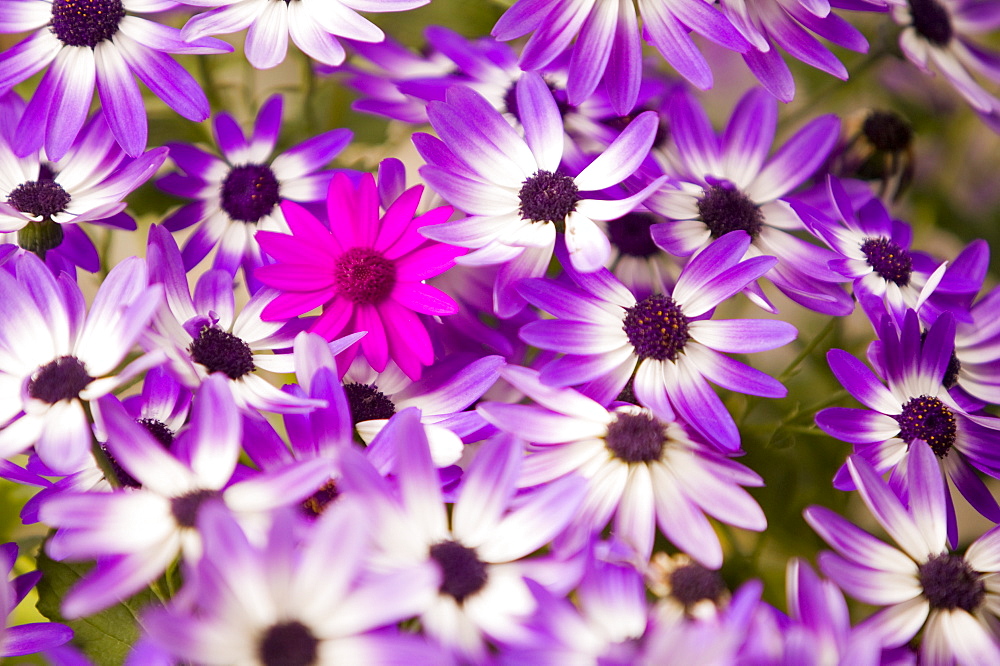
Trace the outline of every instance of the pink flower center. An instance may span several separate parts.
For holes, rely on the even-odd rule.
[[[376,304],[386,299],[392,291],[396,282],[396,269],[394,263],[371,248],[356,247],[348,250],[336,260],[333,269],[335,286],[341,295],[357,304]]]

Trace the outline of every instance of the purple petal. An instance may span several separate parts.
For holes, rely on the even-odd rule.
[[[65,154],[76,138],[87,117],[93,95],[96,76],[94,50],[86,48],[63,48],[51,67],[57,77],[46,126],[45,148],[49,159],[58,160]]]
[[[459,492],[459,500],[455,502],[452,517],[453,532],[468,547],[477,547],[488,540],[500,521],[502,515],[514,493],[523,454],[519,440],[511,436],[500,436],[488,440],[480,448],[465,474]]]
[[[870,511],[879,523],[907,553],[916,561],[925,561],[929,554],[939,554],[944,548],[944,539],[942,534],[941,540],[932,542],[930,538],[938,535],[925,535],[909,513],[881,478],[863,457],[851,455],[847,462],[852,478]]]
[[[784,321],[756,319],[747,320],[701,320],[693,322],[689,325],[689,335],[698,342],[717,351],[731,353],[743,353],[764,351],[774,349],[790,342],[798,336],[794,326]]]
[[[544,486],[516,509],[502,518],[499,524],[488,534],[487,540],[476,549],[483,560],[491,562],[509,562],[523,557],[541,547],[562,531],[579,509],[587,491],[587,484],[581,476],[572,475]]]
[[[876,568],[903,573],[916,573],[916,565],[912,560],[900,551],[879,540],[839,515],[824,507],[810,506],[803,513],[805,519],[818,535],[844,558]]]
[[[766,91],[754,87],[744,95],[732,113],[730,121],[722,138],[722,148],[724,173],[731,174],[731,179],[739,186],[744,186],[750,183],[760,170],[770,151],[774,137],[777,120],[777,103]]]
[[[858,444],[864,444],[882,442],[898,435],[899,431],[899,423],[889,416],[876,412],[863,409],[832,407],[822,410],[816,414],[815,421],[818,427],[831,436],[846,442]]]
[[[685,356],[689,358],[692,365],[708,380],[731,391],[766,397],[777,398],[785,397],[787,390],[780,382],[759,370],[757,370],[706,347],[689,343],[685,350]],[[687,360],[683,361],[678,360],[687,366]]]
[[[767,202],[781,197],[805,181],[826,159],[839,135],[840,121],[836,116],[828,115],[814,120],[788,140],[759,173],[756,179],[746,190],[746,194],[753,200],[759,202]]]
[[[567,95],[569,104],[576,106],[589,98],[596,89],[605,72],[611,51],[615,34],[618,15],[618,5],[627,3],[605,2],[594,4],[579,32],[571,56],[568,74]]]
[[[922,589],[915,573],[904,573],[874,569],[842,558],[830,552],[824,552],[819,555],[820,569],[849,595],[863,602],[875,605],[885,605],[902,603],[920,596]]]
[[[525,72],[517,82],[516,93],[518,113],[524,128],[525,139],[536,159],[540,169],[555,172],[562,157],[563,147],[563,123],[558,108],[550,90],[539,74],[535,72]]]
[[[648,111],[636,117],[605,151],[579,174],[574,180],[580,190],[589,191],[599,190],[618,184],[635,171],[648,154],[659,126],[659,121],[656,112]]]
[[[870,369],[853,356],[845,351],[837,349],[831,349],[827,354],[827,359],[833,373],[844,387],[860,402],[870,408],[887,415],[897,414],[901,412],[901,406],[892,394],[878,379]]]
[[[150,90],[184,118],[198,122],[205,120],[209,115],[209,105],[204,93],[199,85],[188,72],[168,55],[145,46],[123,35],[118,35],[115,40],[122,55],[129,66]]]

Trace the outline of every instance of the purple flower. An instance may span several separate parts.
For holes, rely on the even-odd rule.
[[[204,556],[195,564],[196,574],[179,595],[195,588],[183,601],[144,614],[142,624],[155,644],[178,658],[204,664],[260,663],[265,664],[355,664],[449,663],[448,657],[417,637],[387,627],[411,617],[427,604],[434,593],[438,573],[430,563],[375,576],[367,575],[370,548],[368,510],[359,500],[344,499],[326,511],[301,540],[295,535],[295,516],[278,513],[263,545],[254,545],[229,512],[217,505],[206,505],[198,519],[198,531],[204,535]]]
[[[497,278],[494,294],[496,310],[503,317],[510,317],[524,306],[510,287],[520,278],[541,276],[550,262],[558,233],[564,237],[570,260],[579,271],[594,271],[606,263],[610,254],[610,243],[598,223],[628,213],[659,184],[659,180],[634,195],[618,199],[584,197],[579,193],[616,187],[640,165],[651,147],[658,124],[654,112],[639,115],[612,145],[574,178],[559,171],[564,145],[563,125],[555,100],[540,75],[528,72],[519,79],[516,89],[517,103],[524,126],[524,139],[482,96],[460,85],[449,90],[446,103],[433,102],[428,110],[432,124],[442,140],[423,134],[414,135],[415,144],[427,163],[419,172],[438,193],[471,217],[426,228],[423,233],[433,239],[478,250],[460,260],[469,265],[505,263]]]
[[[0,658],[26,655],[56,647],[65,643],[73,638],[73,630],[66,626],[56,623],[34,623],[15,626],[7,626],[7,618],[41,578],[41,572],[26,573],[9,580],[18,554],[18,546],[13,543],[0,544],[0,625]]]
[[[240,450],[241,426],[239,414],[223,378],[214,375],[205,381],[194,402],[191,424],[169,452],[110,395],[97,403],[108,435],[106,446],[111,458],[142,486],[136,489],[89,493],[66,492],[48,498],[39,510],[41,519],[58,529],[45,546],[53,559],[98,559],[97,567],[76,585],[63,599],[62,612],[68,617],[86,616],[113,604],[148,585],[181,553],[191,562],[202,556],[202,543],[197,518],[204,504],[218,501],[247,520],[262,520],[271,509],[300,502],[330,477],[330,461],[312,460],[292,463],[280,469],[231,483]]]
[[[286,200],[303,203],[323,201],[334,172],[321,170],[351,141],[352,133],[345,129],[331,130],[305,141],[272,158],[281,128],[283,101],[281,95],[274,95],[262,106],[256,120],[252,136],[247,139],[233,117],[226,113],[217,114],[213,125],[215,140],[223,155],[221,159],[193,145],[168,143],[171,158],[183,172],[170,174],[156,181],[159,188],[177,196],[196,199],[168,216],[162,225],[173,233],[196,224],[198,228],[186,243],[182,254],[186,271],[194,268],[214,247],[218,247],[212,266],[234,274],[241,265],[251,292],[257,291],[261,284],[253,277],[253,271],[267,262],[254,236],[257,230],[288,233],[289,229],[279,204]]]
[[[908,307],[917,310],[939,285],[945,274],[946,265],[942,263],[929,272],[921,265],[920,258],[910,250],[911,230],[905,223],[892,219],[879,199],[871,198],[856,211],[846,190],[839,181],[831,177],[826,181],[832,210],[840,224],[825,221],[823,215],[799,205],[794,206],[809,230],[840,255],[828,261],[829,268],[839,274],[854,281],[854,294],[875,325],[886,311],[897,321],[901,321]]]
[[[17,158],[8,139],[0,135],[0,241],[13,243],[46,259],[48,252],[55,250],[62,260],[57,265],[75,274],[74,264],[92,272],[99,270],[100,261],[93,243],[76,225],[85,222],[133,230],[137,223],[124,212],[126,205],[123,199],[150,178],[165,160],[167,148],[156,148],[134,159],[126,156],[111,134],[102,112],[98,112],[87,123],[62,158],[57,161],[49,160],[43,151]],[[16,95],[17,118],[23,117],[24,105]]]
[[[687,91],[675,94],[667,110],[674,142],[670,155],[671,179],[644,203],[648,208],[672,221],[652,226],[652,239],[668,252],[681,257],[691,256],[714,240],[734,230],[743,230],[753,239],[749,257],[761,254],[777,257],[778,262],[766,275],[791,300],[824,314],[843,315],[852,311],[853,303],[838,283],[844,279],[825,265],[836,256],[828,250],[806,242],[790,232],[804,229],[803,223],[785,198],[823,164],[837,140],[839,119],[828,115],[815,119],[789,139],[772,157],[768,158],[776,129],[777,103],[761,89],[753,89],[741,98],[721,136],[715,133],[705,111]],[[774,311],[763,292],[755,286],[747,293],[761,306]]]
[[[498,21],[492,32],[498,40],[507,41],[533,32],[524,48],[519,63],[523,70],[541,70],[567,50],[576,38],[570,59],[568,89],[570,105],[578,105],[592,95],[603,78],[617,115],[625,115],[632,111],[638,96],[642,68],[640,31],[632,2],[597,0],[519,0]],[[639,11],[643,20],[643,35],[680,74],[702,90],[712,87],[712,75],[707,63],[688,34],[691,30],[724,47],[742,53],[749,45],[718,11],[697,0],[672,0],[668,2],[640,0]]]
[[[883,647],[892,648],[908,642],[923,628],[920,651],[922,663],[988,664],[1000,662],[1000,644],[995,629],[1000,598],[991,582],[1000,569],[1000,528],[992,529],[969,546],[964,556],[947,550],[946,488],[930,447],[917,447],[907,464],[910,481],[909,503],[905,506],[861,456],[850,456],[847,465],[853,480],[873,517],[900,547],[895,548],[879,540],[828,509],[811,505],[804,513],[807,522],[837,553],[821,552],[819,559],[820,569],[851,596],[867,604],[886,607],[863,622],[858,629],[878,639]]]
[[[722,547],[706,515],[742,528],[761,531],[767,522],[759,506],[741,486],[760,486],[763,482],[755,473],[691,439],[680,423],[662,420],[647,409],[625,404],[610,410],[571,389],[558,389],[540,383],[537,371],[511,366],[501,370],[501,376],[539,404],[529,405],[482,402],[477,408],[492,424],[530,443],[517,484],[522,487],[540,486],[575,472],[587,480],[587,496],[570,526],[587,534],[602,532],[614,514],[614,537],[634,549],[639,558],[646,559],[652,552],[657,525],[673,544],[706,566],[717,569],[723,563]]]
[[[0,33],[35,32],[0,56],[0,91],[5,91],[49,66],[25,111],[12,144],[19,156],[31,153],[44,146],[49,159],[58,160],[67,152],[87,118],[95,87],[114,137],[128,156],[138,156],[147,144],[146,113],[135,75],[173,110],[189,120],[201,121],[209,117],[209,103],[195,79],[167,53],[215,54],[233,51],[230,45],[208,37],[188,44],[181,39],[179,30],[126,13],[132,11],[143,13],[172,8],[176,3],[151,0],[1,0],[0,5]]]
[[[992,3],[981,3],[968,0],[908,0],[901,3],[894,3],[891,10],[893,21],[904,27],[899,36],[899,45],[904,55],[922,71],[929,74],[936,69],[995,131],[1000,131],[1000,99],[982,87],[973,74],[978,74],[999,83],[1000,75],[996,66],[997,54],[969,37],[994,32],[1000,23],[1000,9]]]
[[[656,294],[639,301],[606,270],[586,274],[567,269],[572,286],[541,279],[526,280],[518,286],[520,293],[532,304],[559,318],[529,323],[522,329],[521,338],[534,346],[566,354],[542,367],[541,382],[556,386],[582,385],[580,391],[605,405],[619,394],[632,377],[636,399],[662,419],[672,422],[675,409],[702,437],[730,452],[740,448],[737,426],[716,393],[709,387],[709,381],[733,391],[768,397],[783,397],[787,390],[774,379],[723,354],[770,350],[792,341],[797,330],[786,322],[771,320],[711,320],[715,307],[776,265],[773,257],[759,256],[743,260],[752,239],[738,230],[720,238],[687,263],[670,294]]]
[[[420,620],[426,633],[467,660],[480,663],[486,655],[485,638],[501,643],[522,642],[528,637],[527,622],[537,606],[524,577],[534,577],[531,566],[546,558],[527,558],[561,532],[579,506],[584,491],[580,478],[568,478],[524,497],[514,498],[522,453],[515,441],[505,435],[488,440],[482,445],[465,474],[456,499],[449,511],[442,502],[440,480],[419,422],[419,410],[412,407],[395,415],[379,437],[407,437],[407,445],[399,448],[398,492],[394,492],[363,458],[343,456],[344,485],[348,492],[364,492],[367,506],[374,512],[382,571],[389,571],[423,562],[433,563],[442,574],[437,596],[421,611]]]
[[[188,42],[199,41],[207,35],[232,33],[249,28],[246,36],[245,51],[247,59],[256,69],[274,68],[286,58],[288,37],[308,56],[330,66],[342,64],[346,54],[337,37],[369,42],[381,42],[385,36],[381,29],[356,12],[389,12],[409,10],[427,4],[429,0],[289,0],[283,3],[261,0],[183,0],[184,4],[214,8],[210,11],[198,14],[188,21],[180,35]]]
[[[834,375],[867,409],[831,407],[816,414],[816,424],[830,435],[853,444],[855,453],[867,461],[881,474],[891,470],[890,484],[904,499],[910,482],[906,473],[907,461],[917,449],[929,448],[939,460],[941,470],[977,511],[995,521],[1000,520],[1000,507],[976,473],[976,469],[1000,478],[1000,458],[996,452],[1000,434],[1000,419],[971,413],[952,397],[945,385],[953,356],[954,322],[950,316],[941,316],[923,335],[915,314],[909,310],[899,332],[887,316],[879,329],[880,342],[877,348],[877,360],[885,375],[887,386],[869,369],[848,353],[837,349],[830,350],[827,357]],[[948,501],[949,531],[953,544],[958,540],[953,505]],[[851,488],[846,468],[841,468],[834,485],[842,489]]]
[[[33,254],[25,253],[16,259],[15,274],[0,270],[0,322],[4,322],[0,334],[0,422],[0,458],[15,455],[33,446],[46,467],[62,475],[77,472],[91,461],[91,427],[83,404],[104,396],[152,366],[164,362],[162,351],[139,356],[115,374],[162,303],[162,289],[148,284],[145,261],[134,257],[123,261],[111,271],[98,292],[87,315],[82,290],[64,273],[57,279]]]

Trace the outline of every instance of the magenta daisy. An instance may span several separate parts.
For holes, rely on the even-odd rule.
[[[255,277],[282,293],[261,311],[264,321],[286,320],[322,306],[323,312],[309,329],[330,340],[343,332],[368,331],[361,344],[366,358],[375,370],[382,372],[391,357],[410,378],[419,378],[423,367],[434,361],[434,350],[426,329],[418,314],[439,315],[454,314],[459,308],[450,296],[422,282],[447,270],[465,249],[427,240],[418,232],[423,226],[444,222],[452,212],[451,207],[439,207],[414,218],[423,189],[420,185],[403,192],[380,217],[379,197],[374,177],[366,173],[356,187],[345,174],[336,175],[330,185],[327,203],[330,228],[301,206],[285,201],[281,207],[293,235],[259,231],[257,238],[263,250],[278,262],[258,269]]]

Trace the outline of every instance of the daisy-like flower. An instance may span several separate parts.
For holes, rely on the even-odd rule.
[[[170,107],[188,120],[203,121],[210,115],[206,96],[192,76],[168,55],[173,53],[212,54],[231,52],[233,47],[212,37],[185,43],[177,29],[130,14],[161,11],[177,4],[167,0],[3,0],[0,4],[0,33],[34,32],[27,38],[0,55],[0,91],[5,91],[48,67],[20,122],[13,144],[18,155],[27,155],[44,146],[49,159],[58,160],[67,152],[86,120],[95,87],[115,139],[129,156],[138,156],[147,145],[146,109],[135,81],[136,76]]]
[[[0,346],[3,350],[0,359],[0,457],[6,458],[25,451],[32,445],[46,467],[60,475],[80,471],[91,459],[91,428],[83,404],[111,392],[149,368],[164,361],[163,353],[155,351],[138,357],[115,374],[162,303],[162,287],[149,285],[145,261],[135,257],[122,261],[108,274],[86,315],[84,297],[79,287],[64,273],[57,279],[34,254],[26,253],[15,259],[14,274],[0,269]]]
[[[967,0],[908,0],[902,3],[894,3],[891,9],[892,19],[904,28],[899,36],[899,45],[906,58],[924,72],[930,74],[935,69],[949,82],[975,111],[983,117],[994,130],[1000,131],[1000,100],[996,95],[985,90],[976,79],[975,74],[985,77],[996,83],[1000,82],[1000,73],[996,66],[997,53],[976,42],[972,37],[993,32],[1000,26],[1000,10],[991,3],[980,3]]]
[[[431,122],[441,139],[425,134],[414,135],[414,143],[428,164],[420,169],[421,174],[442,197],[471,216],[424,230],[425,236],[478,250],[463,259],[463,263],[491,264],[505,263],[497,277],[494,295],[497,312],[503,317],[510,317],[524,306],[511,286],[522,278],[541,276],[549,265],[558,233],[564,238],[573,265],[583,271],[594,271],[608,263],[611,243],[597,222],[615,219],[629,212],[662,182],[658,180],[637,193],[621,199],[587,197],[580,193],[616,187],[637,169],[649,152],[659,124],[654,112],[641,113],[605,151],[575,177],[559,172],[565,140],[561,115],[550,90],[538,73],[526,72],[516,84],[516,99],[524,130],[524,139],[482,96],[460,85],[449,89],[446,102],[432,102],[428,111]]]
[[[7,627],[7,618],[41,578],[41,572],[30,572],[9,580],[18,554],[18,546],[14,543],[0,544],[0,658],[26,655],[56,647],[65,643],[73,638],[73,630],[63,624],[53,623],[33,623]]]
[[[135,220],[123,212],[126,207],[125,197],[152,177],[165,160],[168,149],[160,147],[147,152],[134,159],[126,156],[111,134],[103,112],[98,112],[88,122],[60,160],[51,162],[43,151],[17,158],[7,138],[0,137],[0,242],[10,242],[45,259],[48,252],[54,250],[64,257],[63,266],[79,265],[93,273],[101,266],[96,249],[85,233],[75,225],[87,222],[132,230],[136,228]]]
[[[158,188],[177,196],[197,199],[168,216],[162,225],[172,232],[199,225],[183,248],[184,268],[189,270],[199,263],[214,247],[218,247],[212,266],[234,274],[241,265],[250,290],[256,292],[260,285],[253,277],[253,271],[266,262],[254,237],[257,230],[289,232],[279,204],[285,200],[307,203],[322,201],[334,172],[322,170],[349,142],[354,134],[346,129],[331,130],[299,144],[272,158],[281,126],[283,101],[279,94],[267,99],[257,116],[252,136],[247,139],[233,117],[226,113],[217,114],[213,125],[215,140],[222,154],[222,159],[197,147],[186,144],[168,144],[171,158],[183,172],[169,174],[157,181]]]
[[[911,483],[908,506],[902,503],[864,458],[854,455],[847,460],[850,474],[872,516],[900,547],[895,549],[826,508],[811,505],[803,514],[810,525],[837,553],[820,553],[819,568],[848,594],[864,603],[886,607],[860,624],[858,629],[876,638],[889,649],[907,643],[923,628],[920,649],[921,664],[955,663],[970,666],[1000,662],[1000,644],[995,630],[1000,602],[996,579],[1000,569],[1000,528],[993,528],[969,546],[964,556],[947,550],[946,488],[930,447],[917,447],[907,464]]]
[[[159,311],[143,344],[164,350],[170,360],[168,367],[187,388],[194,390],[212,374],[221,374],[228,378],[227,384],[235,401],[244,410],[305,411],[318,406],[317,402],[285,393],[254,372],[259,369],[279,373],[291,372],[295,367],[292,354],[266,353],[290,349],[300,328],[296,323],[280,324],[262,321],[261,312],[277,293],[264,289],[258,291],[237,314],[232,278],[229,273],[213,268],[200,277],[192,297],[182,265],[180,252],[171,234],[160,226],[151,225],[147,250],[152,282],[163,285],[166,295],[166,306]]]
[[[537,371],[511,366],[501,370],[501,376],[539,404],[523,405],[487,402],[476,407],[492,424],[530,443],[517,485],[530,488],[576,473],[588,480],[587,495],[571,525],[589,534],[603,530],[614,514],[615,538],[629,545],[643,561],[651,555],[657,524],[671,542],[706,566],[717,569],[723,562],[722,546],[705,514],[738,527],[759,531],[765,528],[766,520],[759,506],[741,486],[764,485],[758,475],[690,438],[681,423],[661,420],[647,409],[628,404],[610,410],[571,389],[558,389],[540,383]]]
[[[825,221],[823,214],[796,203],[794,207],[809,230],[836,252],[837,256],[828,262],[829,269],[853,280],[854,295],[876,326],[886,311],[900,322],[908,309],[919,310],[928,297],[937,289],[945,275],[945,262],[929,270],[922,258],[910,250],[911,230],[905,223],[892,219],[880,199],[872,198],[855,211],[850,197],[841,182],[831,177],[827,181],[827,190],[833,212],[841,224]]]
[[[430,241],[419,234],[423,227],[443,221],[452,213],[449,207],[436,208],[414,218],[424,187],[417,186],[404,191],[380,217],[379,197],[373,175],[365,173],[356,187],[345,174],[337,174],[331,182],[327,199],[328,227],[297,203],[283,202],[282,210],[293,234],[260,231],[256,237],[264,251],[278,262],[258,268],[256,278],[281,293],[261,311],[266,322],[286,321],[322,306],[324,311],[308,328],[330,341],[341,332],[368,331],[360,343],[366,359],[377,372],[385,369],[390,358],[413,380],[434,360],[434,349],[419,314],[444,315],[456,313],[458,307],[448,295],[422,281],[448,270],[464,249]]]
[[[189,563],[199,560],[203,551],[197,516],[206,503],[217,502],[254,525],[267,524],[266,518],[275,508],[298,504],[331,476],[330,462],[318,459],[290,463],[279,469],[231,482],[240,453],[241,423],[239,412],[223,377],[216,375],[207,379],[193,401],[191,424],[169,452],[111,396],[102,397],[97,404],[108,437],[106,446],[119,465],[141,484],[140,488],[101,492],[65,492],[48,497],[39,510],[41,519],[58,530],[46,543],[47,553],[56,560],[98,559],[97,566],[65,595],[61,609],[66,618],[90,615],[137,592],[161,574],[180,553]]]
[[[806,228],[787,200],[789,194],[806,180],[826,161],[838,138],[839,120],[832,115],[817,117],[788,140],[772,157],[768,158],[777,123],[777,102],[762,89],[752,89],[739,101],[722,136],[716,134],[705,111],[688,92],[677,92],[667,110],[674,143],[670,156],[672,179],[645,201],[645,206],[672,221],[653,226],[652,239],[669,253],[682,257],[691,256],[719,237],[734,230],[746,231],[753,239],[750,255],[772,255],[779,261],[766,276],[791,300],[824,314],[843,315],[853,311],[853,302],[840,286],[843,276],[828,269],[826,264],[837,256],[788,232]],[[774,310],[756,284],[749,293],[760,306]]]
[[[454,504],[447,508],[443,502],[440,478],[419,422],[419,410],[411,407],[396,414],[379,436],[405,439],[407,445],[399,447],[399,466],[404,472],[395,479],[399,489],[391,489],[360,455],[342,457],[345,492],[364,492],[368,509],[374,513],[378,552],[371,564],[374,571],[389,572],[430,561],[442,574],[437,594],[420,613],[421,625],[430,636],[471,663],[481,663],[487,658],[486,639],[502,644],[523,642],[529,637],[527,622],[537,607],[525,577],[537,578],[532,572],[532,564],[544,561],[552,567],[552,558],[527,558],[563,530],[580,504],[584,490],[581,478],[569,477],[523,497],[514,498],[522,453],[514,439],[504,435],[485,441],[468,468]]]
[[[439,574],[429,563],[377,577],[365,577],[369,546],[366,506],[345,497],[323,514],[299,543],[294,530],[294,516],[278,514],[263,545],[254,545],[227,510],[208,504],[199,515],[198,528],[203,535],[205,556],[197,562],[192,591],[184,603],[174,603],[143,615],[142,624],[155,644],[180,659],[201,664],[250,664],[299,666],[309,664],[450,664],[448,656],[419,638],[392,630],[373,631],[412,617],[430,602]]]
[[[918,449],[930,449],[939,460],[941,470],[976,510],[992,520],[1000,522],[1000,507],[975,470],[1000,478],[1000,458],[996,451],[1000,436],[1000,419],[971,413],[953,398],[946,387],[949,368],[953,373],[954,321],[950,315],[942,315],[923,335],[917,317],[911,309],[907,314],[899,330],[888,316],[884,317],[879,330],[878,363],[885,375],[887,386],[865,365],[844,350],[832,349],[827,356],[832,371],[848,392],[864,405],[865,409],[833,407],[822,410],[815,417],[818,426],[833,437],[853,444],[855,453],[870,463],[880,475],[892,471],[890,482],[904,498],[909,482],[905,472],[907,459]],[[949,533],[954,543],[957,537],[954,507],[948,502]],[[843,489],[851,488],[846,470],[842,468],[835,481],[836,486]]]
[[[603,78],[617,115],[625,115],[632,111],[638,96],[642,66],[640,32],[635,9],[631,1],[609,0],[547,0],[543,1],[519,0],[498,21],[492,32],[498,40],[508,41],[533,32],[521,55],[519,66],[526,71],[543,69],[568,49],[576,38],[570,59],[568,90],[570,104],[579,104],[592,95]],[[643,35],[680,74],[702,90],[712,87],[712,72],[688,32],[692,31],[728,49],[743,53],[749,45],[716,9],[696,0],[672,0],[668,2],[642,0],[638,3],[643,22]]]
[[[768,397],[783,397],[787,390],[773,378],[723,354],[771,350],[795,339],[797,330],[786,322],[774,320],[711,320],[715,307],[776,265],[773,256],[744,259],[751,237],[737,230],[715,241],[686,265],[670,293],[651,295],[640,301],[606,270],[583,274],[566,268],[573,286],[542,279],[523,280],[517,287],[527,301],[559,318],[528,323],[521,331],[522,339],[537,347],[566,354],[542,367],[540,378],[546,384],[557,386],[582,386],[580,391],[604,405],[618,396],[634,374],[634,393],[639,402],[667,421],[673,421],[675,409],[701,436],[731,452],[740,448],[737,426],[708,381],[733,391]]]
[[[269,0],[183,0],[184,4],[213,9],[190,18],[180,35],[189,42],[198,41],[207,35],[228,34],[249,28],[244,47],[247,59],[255,68],[266,69],[277,66],[285,59],[289,37],[308,57],[330,66],[342,64],[346,54],[337,37],[367,42],[379,42],[386,38],[382,30],[356,12],[385,12],[406,11],[426,4],[431,0],[289,0],[282,3]]]

